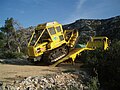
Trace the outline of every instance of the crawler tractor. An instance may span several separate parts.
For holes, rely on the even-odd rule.
[[[39,24],[35,29],[32,35],[28,44],[28,56],[29,56],[28,60],[34,63],[43,62],[46,64],[52,64],[54,66],[58,65],[58,64],[67,60],[72,60],[73,63],[77,56],[81,55],[82,52],[88,50],[93,50],[98,49],[107,50],[109,46],[109,41],[107,37],[91,37],[90,41],[88,41],[85,47],[77,48],[75,48],[76,44],[78,40],[79,35],[77,30],[63,30],[62,25],[57,22],[48,22],[50,23]]]
[[[32,62],[36,62],[40,61],[50,64],[52,64],[56,62],[67,55],[68,55],[69,51],[71,51],[75,46],[78,39],[78,31],[76,30],[65,30],[63,31],[62,25],[55,21],[56,22],[52,22],[41,24],[39,24],[35,29],[32,35],[28,44],[28,56],[29,56],[28,60]]]

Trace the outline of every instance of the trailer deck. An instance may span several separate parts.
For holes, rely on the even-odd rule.
[[[91,48],[85,48],[87,47],[83,48],[76,48],[70,51],[70,53],[68,55],[54,63],[55,64],[49,65],[54,67],[61,63],[70,59],[70,61],[71,59],[73,63],[78,55],[79,56],[81,53],[82,52],[88,50],[95,50]]]

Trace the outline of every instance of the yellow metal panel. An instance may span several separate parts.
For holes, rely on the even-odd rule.
[[[97,49],[98,48],[99,49],[100,48],[104,50],[106,50],[108,47],[108,38],[106,37],[93,37],[92,36],[91,41],[87,42],[87,43],[86,47],[89,48]]]
[[[28,49],[28,55],[31,56],[35,56],[34,47],[33,46],[29,46]]]

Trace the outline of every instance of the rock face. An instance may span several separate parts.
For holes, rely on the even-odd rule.
[[[84,81],[86,80],[84,79],[89,80],[87,76],[86,77],[84,73],[81,74],[81,75],[77,73],[71,74],[73,73],[60,73],[58,74],[52,75],[42,76],[38,76],[34,77],[30,76],[28,77],[23,80],[19,81],[15,81],[15,83],[10,85],[6,85],[5,88],[5,90],[88,90],[88,87],[84,84],[86,83],[81,80],[85,80]]]
[[[117,17],[113,17],[108,19],[82,19],[78,20],[73,23],[65,25],[64,24],[64,29],[75,29],[79,30],[80,33],[85,34],[89,33],[91,35],[90,33],[93,32],[94,32],[95,35],[100,36],[106,36],[112,40],[114,39],[118,39],[119,41],[120,37],[120,16],[115,16]]]

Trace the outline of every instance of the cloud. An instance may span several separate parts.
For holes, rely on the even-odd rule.
[[[88,19],[93,18],[93,19],[96,18],[94,19],[98,18],[102,18],[106,17],[107,18],[106,16],[108,16],[108,12],[109,13],[113,3],[114,2],[110,3],[106,2],[108,1],[101,0],[103,1],[99,1],[91,0],[92,1],[88,0],[78,0],[76,3],[75,11],[72,13],[71,14],[63,23],[65,24],[74,22],[74,21],[79,19],[86,18]]]
[[[111,17],[117,15],[119,15],[120,10],[120,6],[118,2],[120,2],[119,0],[113,0],[115,1],[111,0],[107,1],[109,0],[100,0],[102,1],[96,0],[79,0],[76,2],[76,6],[74,12],[71,13],[71,15],[69,15],[67,19],[63,21],[64,24],[71,23],[75,21],[75,20],[82,19],[86,19],[84,18],[89,19],[102,19]]]
[[[76,3],[75,11],[64,21],[63,22],[64,24],[72,22],[79,18],[80,18],[80,13],[83,13],[81,12],[83,7],[83,6],[86,2],[88,0],[78,0]]]
[[[76,8],[76,12],[79,12],[84,4],[87,0],[79,0]]]

